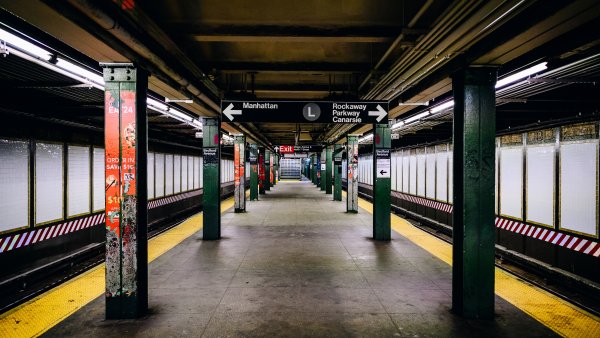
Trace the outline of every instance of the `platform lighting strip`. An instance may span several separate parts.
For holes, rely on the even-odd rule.
[[[525,79],[532,75],[536,74],[547,69],[547,62],[542,62],[531,67],[500,79],[496,84],[494,88],[498,89]],[[433,107],[430,109],[423,112],[400,121],[392,125],[391,129],[395,130],[421,120],[426,117],[448,109],[454,106],[454,101],[450,100]]]
[[[53,64],[53,54],[46,50],[8,32],[0,28],[0,39],[13,49],[4,51],[9,52],[21,58],[37,64],[80,82],[103,91],[105,90],[103,77],[99,74],[86,69],[62,58],[57,57]],[[185,123],[197,129],[201,129],[202,125],[201,121],[158,100],[147,97],[148,108]]]
[[[373,138],[373,134],[371,133],[372,134],[367,134],[367,135],[359,139],[359,143],[363,143],[372,139]]]

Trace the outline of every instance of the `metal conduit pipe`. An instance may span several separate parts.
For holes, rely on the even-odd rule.
[[[453,58],[454,56],[463,52],[463,50],[480,38],[484,34],[488,33],[492,23],[499,22],[495,19],[497,11],[504,19],[516,14],[515,10],[519,5],[524,4],[522,0],[516,1],[505,1],[500,4],[490,2],[483,7],[479,12],[485,16],[485,20],[481,20],[479,15],[471,16],[460,28],[453,31],[447,39],[443,40],[442,45],[438,47],[438,51],[432,51],[422,60],[426,61],[415,63],[407,72],[409,74],[402,79],[396,79],[390,87],[397,88],[402,83],[404,88],[409,87],[423,77],[430,71]],[[397,90],[392,92],[384,93],[383,92],[378,95],[379,98],[389,99],[395,97]],[[442,55],[442,59],[439,59],[438,53]],[[462,16],[466,18],[466,13]],[[467,34],[474,31],[476,33]],[[427,67],[425,71],[422,70]]]
[[[407,71],[407,68],[412,65],[409,73],[414,77],[417,72],[432,62],[436,62],[440,64],[451,59],[456,55],[461,53],[465,47],[472,43],[483,34],[489,31],[487,28],[491,27],[491,23],[484,27],[484,23],[492,20],[497,12],[501,13],[500,17],[504,18],[523,2],[523,0],[517,1],[497,1],[484,3],[477,13],[472,13],[471,10],[479,7],[469,5],[460,7],[459,16],[453,18],[453,20],[450,24],[445,26],[441,32],[433,30],[429,36],[434,35],[439,37],[440,41],[435,41],[436,45],[429,47],[429,43],[425,43],[416,47],[415,50],[424,50],[429,51],[426,57],[419,56],[420,61],[415,64],[410,64],[415,58],[413,57],[408,60],[402,59],[403,66],[394,70],[387,75],[383,84],[396,90],[401,82],[414,82],[416,80],[408,81],[406,76],[401,79],[397,79],[397,77]],[[396,94],[380,90],[378,94],[373,93],[373,95],[381,96],[392,96]],[[440,55],[447,58],[441,60],[437,60]],[[394,78],[395,80],[390,86],[390,83]],[[434,46],[436,51],[431,50]],[[459,24],[458,28],[454,27]],[[495,19],[492,23],[496,23]]]
[[[391,44],[373,68],[367,75],[358,88],[359,92],[365,84],[370,80],[372,76],[374,71],[378,70],[379,68],[385,61],[398,45],[405,37],[404,32],[401,32],[397,38]],[[434,2],[434,0],[428,0],[419,10],[408,24],[406,28],[413,28],[421,17],[429,8]]]
[[[398,84],[403,79],[396,79],[402,74],[412,65],[417,64],[423,64],[436,59],[444,45],[450,43],[451,37],[457,35],[455,27],[470,14],[476,8],[475,4],[482,1],[475,1],[465,2],[459,1],[456,5],[451,8],[446,16],[443,17],[440,21],[426,36],[417,46],[410,50],[408,54],[399,60],[377,86],[370,91],[370,98],[380,97],[384,94],[386,89],[395,90]],[[422,54],[424,51],[428,53],[424,58]]]
[[[433,58],[427,62],[415,64],[406,72],[410,75],[401,79],[396,79],[392,85],[393,88],[397,88],[403,82],[403,86],[402,90],[417,82],[431,71],[461,53],[472,44],[489,31],[485,30],[490,27],[493,23],[497,22],[495,13],[499,10],[500,17],[506,18],[516,7],[524,2],[520,0],[515,4],[508,1],[494,8],[492,12],[487,13],[487,6],[482,9],[483,14],[487,14],[483,20],[474,18],[478,15],[473,16],[463,25],[464,29],[459,29],[453,32],[444,42],[448,42],[439,47],[441,56],[437,54],[432,56]],[[389,99],[394,98],[398,91],[385,94],[379,94]],[[483,27],[481,27],[491,20],[492,22]]]
[[[68,0],[68,2],[88,17],[107,31],[126,44],[137,53],[145,57],[159,69],[165,73],[184,88],[211,108],[218,114],[220,111],[220,107],[190,82],[167,65],[164,61],[141,42],[122,27],[111,17],[95,5],[93,1],[85,0]]]
[[[456,18],[463,8],[467,8],[473,4],[476,0],[471,0],[470,2],[462,1],[455,3],[430,31],[421,41],[393,64],[389,72],[367,93],[366,98],[371,99],[375,97],[377,93],[381,92],[386,88],[390,88],[389,84],[392,78],[398,76],[401,71],[403,66],[412,62],[419,58],[422,51],[428,50],[442,39],[450,28],[457,20]]]
[[[457,21],[457,17],[465,11],[469,4],[470,3],[462,1],[448,10],[448,11],[423,39],[405,55],[393,64],[389,73],[369,92],[369,96],[373,97],[375,93],[389,87],[391,80],[401,72],[403,65],[409,64],[420,57],[421,53],[428,50],[441,40],[442,37],[448,32],[450,23]]]
[[[445,41],[452,41],[454,45],[447,45],[440,48],[453,49],[447,52],[440,52],[447,57],[443,61],[448,61],[453,58],[452,56],[460,53],[467,48],[482,36],[490,32],[489,28],[497,24],[500,19],[493,19],[495,12],[500,12],[499,18],[502,18],[502,20],[508,20],[526,7],[534,2],[529,2],[525,4],[523,0],[516,3],[509,1],[494,7],[492,11],[488,12],[489,6],[483,8],[480,13],[485,15],[486,20],[476,21],[476,25],[472,26],[466,30],[458,31]],[[424,72],[417,74],[422,68],[417,69],[413,66],[411,74],[412,77],[404,87],[410,86],[421,78],[427,75],[427,72],[438,65],[432,65]],[[396,93],[388,93],[387,97],[394,98]],[[493,20],[492,22],[482,28],[484,22]],[[400,81],[396,80],[393,85],[395,89]],[[474,34],[468,35],[466,33],[475,31]],[[467,22],[474,23],[473,18]],[[519,11],[514,10],[520,7]],[[470,27],[465,24],[464,27]],[[479,15],[474,16],[479,18]]]

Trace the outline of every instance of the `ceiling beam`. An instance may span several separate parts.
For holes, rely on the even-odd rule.
[[[193,35],[192,39],[197,42],[245,42],[258,43],[262,42],[277,43],[386,43],[391,41],[391,38],[387,37],[369,36],[288,36],[274,36],[276,35],[268,36],[238,35]]]
[[[347,84],[340,84],[332,85],[331,87],[327,84],[299,84],[287,83],[285,84],[256,84],[254,90],[256,92],[282,92],[297,91],[318,93],[327,92],[331,91],[332,93],[337,92],[354,92],[352,87],[349,89]],[[239,88],[232,88],[232,91],[238,92],[249,91],[243,87],[243,85],[239,85]]]
[[[343,72],[347,73],[358,72],[366,72],[370,70],[370,64],[361,62],[357,63],[347,62],[342,63],[322,62],[235,62],[217,61],[206,60],[201,61],[208,69],[216,69],[225,72],[259,72],[264,71],[291,72],[298,71],[307,72],[311,71],[318,72]]]
[[[257,25],[209,25],[186,27],[178,26],[178,30],[188,32],[188,36],[193,40],[199,42],[309,42],[313,43],[324,41],[332,42],[369,43],[385,43],[390,42],[401,33],[407,36],[417,36],[427,31],[421,28],[408,28],[384,26],[356,26],[334,27],[288,26],[255,24]]]

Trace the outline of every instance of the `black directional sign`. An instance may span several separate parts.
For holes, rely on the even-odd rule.
[[[303,153],[316,152],[320,152],[323,150],[323,146],[317,145],[281,145],[279,146],[275,146],[274,148],[275,152],[283,154]]]
[[[295,123],[323,123],[388,124],[388,103],[383,101],[362,101],[354,102],[332,101],[241,101],[223,100],[221,104],[222,114],[222,121],[227,122],[272,122]]]

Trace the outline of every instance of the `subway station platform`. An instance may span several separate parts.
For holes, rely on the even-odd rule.
[[[371,239],[371,216],[366,201],[358,214],[346,214],[345,203],[337,202],[307,181],[283,181],[256,202],[249,202],[247,213],[235,214],[231,208],[223,213],[223,240],[203,242],[200,231],[195,233],[149,264],[149,314],[140,320],[104,321],[104,297],[99,297],[46,332],[49,337],[79,336],[83,337],[144,336],[164,337],[177,336],[325,336],[330,337],[353,336],[408,336],[412,337],[467,336],[552,336],[556,333],[498,296],[496,303],[496,318],[492,321],[469,321],[451,313],[451,266],[395,231],[391,242],[376,242]]]

